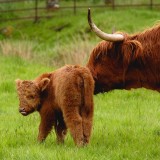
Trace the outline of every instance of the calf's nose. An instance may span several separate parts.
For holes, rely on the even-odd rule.
[[[21,112],[25,111],[25,108],[19,108],[19,112]]]

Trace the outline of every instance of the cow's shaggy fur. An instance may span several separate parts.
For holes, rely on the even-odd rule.
[[[61,68],[53,72],[43,74],[34,80],[16,80],[17,90],[20,104],[19,110],[22,115],[27,115],[37,110],[39,113],[41,118],[41,122],[39,127],[39,131],[38,140],[43,141],[47,136],[51,130],[53,125],[57,136],[57,142],[63,142],[67,131],[67,127],[69,129],[74,141],[77,146],[81,146],[89,143],[90,138],[91,134],[93,114],[93,98],[94,82],[90,72],[86,67],[75,66],[73,65],[69,65]]]
[[[124,89],[139,88],[143,87],[155,90],[160,91],[160,50],[160,24],[157,25],[140,33],[132,34],[134,35],[129,35],[125,33],[121,33],[126,38],[120,42],[115,42],[101,41],[93,50],[88,61],[87,66],[91,71],[95,81],[95,93],[104,92],[109,91],[115,89]]]

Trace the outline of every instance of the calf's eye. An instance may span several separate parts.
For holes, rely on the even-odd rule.
[[[34,96],[32,95],[27,96],[28,99],[34,99]]]

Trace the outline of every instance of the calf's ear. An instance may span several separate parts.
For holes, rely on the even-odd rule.
[[[39,88],[40,86],[41,91],[44,91],[48,85],[50,81],[51,80],[47,78],[43,78],[39,83]]]
[[[19,87],[22,82],[22,80],[18,79],[16,79],[15,82],[16,82],[16,86]]]

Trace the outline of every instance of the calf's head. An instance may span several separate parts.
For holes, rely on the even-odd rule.
[[[37,110],[39,105],[40,105],[41,101],[41,94],[47,87],[50,81],[50,79],[46,78],[44,78],[38,82],[29,80],[23,80],[17,79],[16,82],[17,91],[19,99],[19,111],[22,115],[26,116],[31,113]]]

